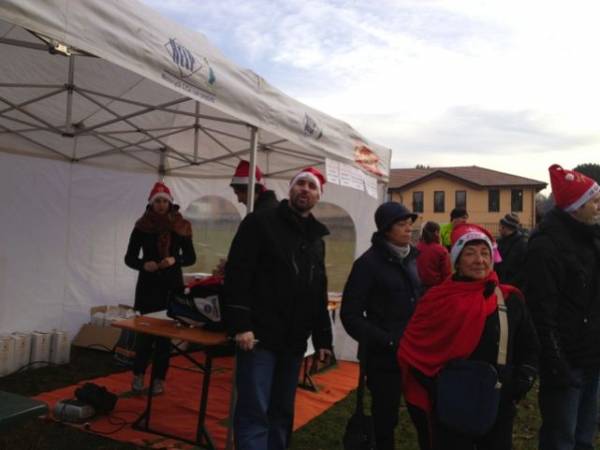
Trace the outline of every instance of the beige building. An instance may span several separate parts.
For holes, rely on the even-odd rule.
[[[403,203],[419,215],[419,223],[432,220],[441,224],[449,222],[450,211],[456,207],[465,207],[469,214],[469,222],[480,224],[489,229],[494,235],[498,235],[498,222],[505,214],[513,212],[519,215],[522,225],[527,229],[535,226],[535,194],[545,188],[547,183],[476,166],[460,167],[401,169],[392,169],[388,189],[390,200]]]

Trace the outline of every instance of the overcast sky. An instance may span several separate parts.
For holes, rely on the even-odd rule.
[[[302,102],[350,123],[369,139],[393,149],[392,167],[477,165],[548,182],[547,167],[554,162],[569,168],[581,163],[600,162],[600,29],[598,25],[599,1],[478,0],[415,1],[367,0],[143,0],[147,4],[189,28],[202,32],[233,61],[258,73],[274,85]]]

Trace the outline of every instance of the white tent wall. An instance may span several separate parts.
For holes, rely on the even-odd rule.
[[[132,303],[136,273],[124,267],[123,257],[132,226],[142,212],[149,188],[163,170],[183,210],[194,200],[205,195],[223,195],[245,215],[245,208],[236,202],[227,182],[240,157],[248,159],[252,130],[259,129],[257,161],[280,198],[287,196],[287,180],[302,167],[325,164],[326,158],[378,178],[379,200],[352,189],[327,183],[323,200],[341,206],[354,221],[357,236],[356,255],[367,249],[373,227],[373,213],[383,195],[390,168],[391,150],[373,143],[345,123],[301,103],[272,87],[262,77],[229,61],[201,34],[189,31],[134,0],[73,1],[55,0],[3,0],[0,4],[0,104],[0,183],[6,203],[0,214],[0,332],[61,327],[72,333],[88,318],[90,305]],[[36,155],[46,159],[23,156]]]
[[[0,210],[0,332],[53,328],[61,326],[67,263],[68,195],[70,165],[53,161],[0,154],[0,189],[2,193],[2,206]]]

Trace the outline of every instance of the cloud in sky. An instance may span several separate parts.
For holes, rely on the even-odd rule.
[[[420,163],[435,165],[480,165],[547,181],[546,167],[555,161],[571,167],[582,162],[598,162],[600,101],[600,64],[595,63],[600,32],[596,22],[600,5],[593,1],[563,2],[500,0],[405,1],[309,0],[248,0],[244,1],[144,0],[148,4],[186,26],[202,32],[239,65],[251,68],[277,87],[309,105],[347,121],[371,139],[394,150],[392,167],[405,167]]]

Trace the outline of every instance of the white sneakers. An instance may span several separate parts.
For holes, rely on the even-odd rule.
[[[160,379],[155,379],[152,388],[152,394],[154,395],[158,395],[164,393],[164,381]]]
[[[138,393],[138,394],[142,392],[144,388],[144,375],[134,375],[131,386],[131,388],[134,393]]]
[[[131,386],[131,390],[136,394],[141,394],[144,389],[144,375],[134,375]],[[164,380],[159,379],[155,379],[152,388],[152,395],[158,395],[164,393]]]

